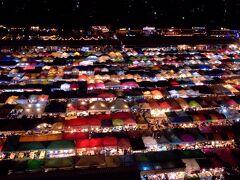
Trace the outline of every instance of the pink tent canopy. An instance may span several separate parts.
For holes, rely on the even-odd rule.
[[[95,83],[95,88],[101,89],[105,88],[105,84],[103,83]]]
[[[238,103],[232,99],[229,99],[227,102],[228,105],[231,106],[238,106]]]

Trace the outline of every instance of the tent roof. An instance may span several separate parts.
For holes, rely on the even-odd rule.
[[[64,125],[63,124],[62,122],[57,122],[52,125],[52,130],[59,131],[63,130]]]
[[[164,144],[169,143],[169,142],[165,136],[163,135],[157,140],[159,144]]]
[[[98,95],[99,98],[113,98],[117,96],[113,94],[108,92],[104,92]]]
[[[103,139],[101,138],[93,138],[89,140],[89,146],[92,147],[99,147],[103,146]]]
[[[69,157],[65,158],[61,158],[47,159],[45,162],[45,163],[44,167],[47,168],[59,168],[72,167],[74,162],[73,158],[72,157]]]
[[[75,166],[81,168],[97,167],[105,167],[106,165],[105,159],[104,155],[95,155],[91,156],[82,156],[77,159]]]
[[[30,160],[28,160],[27,163],[27,170],[37,170],[42,168],[44,164],[44,160],[32,159]]]
[[[149,136],[145,136],[143,137],[142,137],[145,147],[150,146],[158,145],[157,144],[157,142],[153,137]]]
[[[145,148],[142,138],[130,138],[129,141],[130,139],[130,143],[133,150],[144,150]]]
[[[31,135],[21,136],[19,141],[22,142],[37,142],[50,141],[54,141],[61,140],[62,138],[62,134],[48,134],[46,135]]]
[[[116,112],[118,113],[113,113],[112,115],[112,119],[124,119],[133,118],[132,114],[129,112]]]
[[[77,140],[76,140],[75,144],[77,149],[82,148],[88,148],[90,146],[90,142],[89,139],[79,139]]]
[[[64,133],[63,135],[63,139],[66,140],[82,139],[88,138],[88,133],[76,132],[74,133]]]
[[[123,126],[124,124],[123,120],[119,119],[114,119],[112,123],[113,123],[113,126]]]
[[[192,158],[196,158],[194,159],[199,158],[203,158],[205,157],[204,153],[200,150],[180,150],[182,151],[178,151],[178,154],[180,158],[185,158],[183,159]]]
[[[78,119],[73,119],[64,121],[66,127],[67,126],[84,126],[88,125],[88,119],[86,118],[76,118]]]
[[[47,150],[55,150],[68,149],[72,149],[74,148],[74,144],[73,141],[70,141],[62,140],[60,141],[52,141],[47,148]]]
[[[124,123],[125,125],[134,124],[136,124],[136,121],[134,119],[130,118],[126,119],[125,118]]]
[[[160,162],[175,161],[180,160],[180,158],[177,153],[177,151],[163,151],[161,152],[152,152],[148,153],[148,156],[151,162]]]
[[[118,143],[116,138],[114,137],[104,137],[103,140],[103,145],[106,146],[117,146],[117,142]]]
[[[7,152],[16,151],[19,144],[19,140],[20,136],[8,136],[2,148],[2,149],[3,152]]]
[[[94,118],[89,118],[88,120],[88,124],[94,126],[101,126],[101,119],[96,118],[92,117]]]
[[[154,167],[154,169],[158,170],[162,169],[160,170],[176,169],[180,169],[181,168],[185,170],[186,166],[185,165],[182,161],[183,160],[173,160],[175,161],[171,161],[161,162],[153,163]]]
[[[27,151],[40,150],[44,150],[45,148],[43,144],[39,142],[27,142],[25,143],[21,143],[18,148],[17,150],[20,151]]]
[[[127,147],[125,148],[131,147],[129,140],[129,139],[126,138],[122,138],[118,140],[118,146],[121,147]]]
[[[27,160],[14,160],[11,162],[11,166],[10,170],[17,172],[25,172],[25,171],[27,167]]]
[[[64,113],[66,112],[66,108],[67,108],[66,104],[61,103],[56,101],[54,101],[50,102],[47,106],[46,105],[45,112],[52,113]]]
[[[108,106],[107,102],[103,101],[96,101],[94,102],[89,104],[89,110],[108,110]]]
[[[127,102],[122,99],[117,99],[110,104],[110,109],[113,110],[120,110],[129,109],[129,107],[127,103]]]

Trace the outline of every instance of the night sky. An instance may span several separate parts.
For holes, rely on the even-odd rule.
[[[41,25],[72,26],[79,26],[81,27],[93,25],[110,25],[114,27],[121,27],[126,26],[137,27],[141,27],[145,25],[154,25],[160,27],[168,27],[172,26],[179,27],[204,26],[211,27],[221,27],[240,28],[240,0],[0,0],[0,23],[16,25]]]

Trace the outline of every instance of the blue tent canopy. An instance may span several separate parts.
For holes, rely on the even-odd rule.
[[[113,125],[111,120],[102,120],[101,125],[101,126],[106,127],[112,127]]]
[[[202,64],[197,67],[202,70],[207,69],[207,70],[211,69],[211,67],[207,65]]]

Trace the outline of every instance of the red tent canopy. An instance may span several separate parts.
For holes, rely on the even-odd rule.
[[[102,120],[110,120],[111,119],[111,115],[109,114],[98,114],[100,115],[96,115],[95,118]]]
[[[74,83],[70,85],[71,90],[72,89],[76,89],[79,88],[78,84]]]
[[[164,102],[160,102],[159,105],[161,109],[171,109],[171,105],[169,105],[169,103],[165,101]]]
[[[218,120],[224,120],[226,118],[222,115],[217,113],[215,114],[218,118]]]
[[[88,125],[88,119],[86,118],[76,118],[78,119],[73,119],[65,121],[65,125],[68,126],[84,126]]]
[[[112,115],[112,119],[124,119],[133,118],[132,114],[128,112],[118,112],[113,114]]]
[[[227,148],[225,149],[215,149],[215,152],[220,158],[221,159],[226,162],[232,165],[233,166],[237,166],[237,162],[233,155],[231,151],[232,150]]]
[[[101,126],[101,119],[95,118],[89,118],[88,121],[89,125],[96,126]]]
[[[173,86],[178,86],[180,84],[176,81],[172,81],[169,83]]]
[[[100,98],[112,98],[116,97],[114,94],[106,92],[102,93],[97,96]]]
[[[136,121],[134,119],[130,118],[124,120],[124,125],[135,124],[136,124]]]
[[[155,101],[151,101],[150,103],[149,101],[149,106],[153,109],[160,109],[161,108],[159,104]]]
[[[88,148],[90,144],[90,143],[89,139],[82,139],[80,140],[76,140],[75,145],[77,149],[84,148]]]
[[[71,111],[76,111],[78,109],[77,105],[71,104],[72,105],[68,106],[68,109]]]
[[[103,144],[103,139],[101,138],[92,138],[94,139],[90,139],[89,142],[89,146],[92,147],[101,147]]]
[[[235,139],[236,138],[235,134],[231,131],[228,131],[227,134],[228,138],[231,139]]]
[[[87,89],[95,89],[95,87],[96,89],[95,84],[91,83],[87,85]]]
[[[46,57],[51,56],[51,53],[47,52],[41,52],[43,53],[39,53],[43,56],[48,56]]]
[[[121,138],[120,140],[119,138],[118,145],[119,147],[123,147],[127,148],[131,147],[129,140],[126,138]]]
[[[85,111],[88,110],[88,107],[85,105],[81,105],[76,108],[79,110]]]
[[[199,113],[199,114],[196,115],[199,117],[200,121],[204,121],[202,122],[206,121],[206,117],[204,115]]]
[[[88,76],[85,74],[81,74],[83,75],[80,75],[78,79],[81,80],[87,80]]]
[[[104,137],[103,140],[103,146],[117,146],[118,141],[117,140],[115,137]]]
[[[74,133],[64,133],[63,135],[63,139],[66,140],[82,139],[84,139],[88,138],[88,133],[76,132]]]
[[[234,54],[234,58],[238,58],[236,59],[240,58],[240,56],[238,54]]]
[[[85,139],[89,137],[89,135],[90,134],[81,132],[78,132],[74,133],[75,140],[76,139]]]

